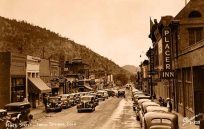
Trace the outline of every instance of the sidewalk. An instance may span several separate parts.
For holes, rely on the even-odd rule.
[[[178,115],[178,117],[179,121],[178,119],[179,125],[179,129],[199,129],[199,125],[192,124],[187,120],[189,120],[187,117],[187,119],[184,117],[179,113],[175,111],[171,111],[174,113]],[[155,102],[159,104],[159,101],[156,99],[154,99],[154,103]],[[184,123],[185,122],[187,123]]]
[[[180,114],[174,111],[172,112],[178,115],[179,123],[179,129],[199,129],[199,125],[195,125],[188,122],[187,123],[188,119],[187,117],[187,119]],[[186,120],[186,124],[185,122]]]
[[[33,115],[33,119],[36,120],[46,116],[45,109],[45,107],[43,106],[39,106],[41,107],[31,109],[31,114]]]

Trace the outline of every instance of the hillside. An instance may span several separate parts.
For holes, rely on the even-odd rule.
[[[136,67],[132,65],[126,65],[122,67],[124,69],[130,72],[131,73],[135,74],[137,71],[137,67]]]
[[[126,70],[124,70],[112,61],[94,52],[85,46],[76,43],[68,38],[63,37],[56,33],[50,31],[45,28],[40,28],[42,27],[32,25],[23,21],[18,21],[0,17],[0,51],[9,51],[28,55],[37,56],[41,58],[49,59],[50,58],[57,60],[61,59],[70,60],[74,58],[82,58],[85,62],[89,64],[90,68],[90,70],[102,71],[104,70],[114,74],[122,73],[129,74]]]

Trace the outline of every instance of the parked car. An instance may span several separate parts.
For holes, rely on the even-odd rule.
[[[57,96],[53,97],[49,97],[48,100],[46,107],[46,112],[54,111],[58,111],[61,112],[62,110],[62,104],[61,97]]]
[[[98,92],[103,92],[104,94],[105,99],[108,99],[109,95],[108,97],[108,92],[106,90],[102,90]]]
[[[87,111],[87,110],[91,111],[95,111],[96,103],[95,105],[95,100],[93,96],[83,96],[81,97],[81,101],[78,105],[77,103],[77,110],[80,114],[81,111]]]
[[[80,97],[81,99],[80,93],[74,93],[75,95],[75,100],[76,104],[80,103]]]
[[[144,129],[179,129],[178,118],[178,116],[177,115],[173,113],[159,112],[149,112],[144,115]]]
[[[94,97],[94,101],[97,107],[98,104],[99,106],[99,100],[96,94],[97,93],[90,93],[89,95]]]
[[[100,91],[98,91],[97,94],[98,99],[101,100],[105,101],[106,98],[104,92]]]
[[[108,96],[110,97],[114,97],[115,96],[115,92],[114,91],[109,89],[108,91],[107,89]]]
[[[139,122],[140,119],[139,114],[140,109],[141,111],[142,103],[147,102],[151,102],[151,100],[149,99],[140,99],[139,101],[138,99],[138,103],[139,104],[135,105],[136,117],[136,118]]]
[[[135,91],[133,92],[132,93],[132,100],[133,100],[135,96],[142,95],[143,95],[145,94],[141,91]]]
[[[144,123],[144,117],[145,113],[147,113],[146,107],[147,108],[149,106],[158,106],[159,108],[160,105],[154,102],[143,102],[141,108],[140,112],[139,110],[139,114],[140,124],[143,129]]]
[[[7,113],[7,111],[3,109],[0,109],[0,129],[3,129],[7,127],[6,125],[7,117],[6,119]]]
[[[116,97],[118,97],[118,90],[114,89],[111,91],[113,91]]]
[[[138,95],[140,96],[135,96],[133,100],[133,111],[136,111],[136,108],[138,104],[138,100],[143,99],[150,99],[150,96],[142,95]]]
[[[70,102],[70,98],[69,94],[60,94],[62,95],[58,95],[61,97],[62,105],[63,108],[68,108],[72,106],[72,103]]]
[[[149,106],[147,107],[146,108],[146,112],[169,112],[169,109],[167,107],[159,106]]]
[[[125,90],[124,89],[120,89],[119,91],[118,89],[118,97],[125,97]]]
[[[33,118],[33,114],[32,116],[30,113],[31,104],[28,102],[16,102],[14,103],[10,103],[6,105],[5,104],[5,108],[7,112],[8,118],[6,119],[8,119],[6,123],[6,127],[9,128],[16,128],[23,127],[23,125],[28,124],[30,123]]]
[[[72,106],[75,106],[77,103],[76,95],[73,93],[71,94],[70,95],[69,93],[70,99]]]

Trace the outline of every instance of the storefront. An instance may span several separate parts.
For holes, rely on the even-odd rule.
[[[3,108],[5,104],[7,104],[11,102],[18,102],[22,101],[27,98],[27,92],[26,79],[26,56],[21,55],[8,52],[1,52],[0,55],[0,70],[1,68],[0,75],[0,107]]]
[[[35,108],[43,105],[43,94],[49,93],[51,92],[51,88],[40,78],[40,63],[41,59],[37,57],[27,56],[27,71],[26,69],[27,75],[28,92],[29,96],[28,99],[34,109]]]

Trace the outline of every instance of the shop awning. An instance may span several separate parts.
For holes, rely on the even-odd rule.
[[[51,92],[51,88],[46,85],[46,83],[45,83],[39,78],[28,78],[29,82],[28,85],[29,83],[28,88],[28,92],[31,93],[46,93]]]
[[[89,90],[93,90],[93,88],[89,87],[91,86],[85,85],[83,86]]]

